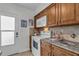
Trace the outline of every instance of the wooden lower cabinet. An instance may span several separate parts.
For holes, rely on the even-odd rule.
[[[65,49],[51,44],[44,41],[42,41],[41,44],[41,56],[78,56],[79,54],[75,53]]]
[[[78,54],[72,52],[62,48],[55,46],[54,47],[53,52],[54,56],[78,56]]]
[[[41,56],[51,56],[51,44],[48,43],[43,41],[41,44]]]
[[[49,49],[46,49],[42,48],[41,56],[51,56],[50,51],[47,50]]]

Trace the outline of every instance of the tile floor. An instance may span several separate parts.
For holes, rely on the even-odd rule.
[[[17,53],[12,56],[33,56],[32,52],[30,51],[24,51],[26,52]]]

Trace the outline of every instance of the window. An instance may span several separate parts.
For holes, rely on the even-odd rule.
[[[15,26],[15,18],[14,17],[2,16],[1,17],[1,26],[0,24],[1,29],[0,27],[1,33],[1,46],[9,45],[14,44],[14,38]]]

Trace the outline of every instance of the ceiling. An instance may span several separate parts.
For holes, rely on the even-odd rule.
[[[33,11],[34,9],[34,11],[39,7],[41,7],[39,6],[45,3],[18,3],[18,5],[24,6],[24,7],[29,9]]]

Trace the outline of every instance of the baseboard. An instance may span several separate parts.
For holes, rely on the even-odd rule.
[[[17,54],[18,53],[15,53],[13,54],[7,56],[13,56]]]

